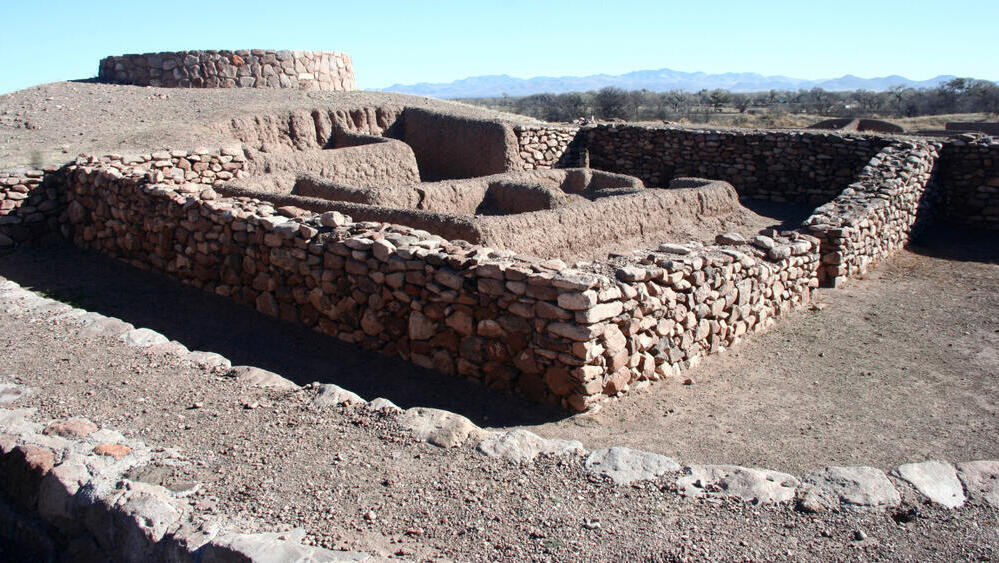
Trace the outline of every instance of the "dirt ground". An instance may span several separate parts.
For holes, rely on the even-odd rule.
[[[808,515],[786,507],[756,507],[742,502],[681,499],[667,479],[624,488],[587,476],[580,458],[543,459],[525,467],[484,457],[467,447],[447,451],[411,440],[391,417],[348,409],[311,406],[311,393],[249,390],[233,380],[192,367],[170,356],[148,355],[113,339],[85,340],[68,323],[4,306],[0,310],[0,377],[34,388],[24,405],[38,407],[42,417],[82,415],[152,444],[178,448],[190,456],[191,465],[166,474],[163,482],[197,480],[206,484],[189,502],[200,509],[247,521],[248,530],[305,527],[308,542],[329,547],[370,551],[379,556],[429,561],[754,560],[992,560],[999,556],[999,519],[995,510],[974,503],[952,512],[929,505],[903,486],[904,506],[889,512],[849,512]],[[663,412],[622,421],[611,404],[595,416],[571,417],[493,395],[463,395],[471,389],[458,380],[432,377],[409,366],[331,343],[319,351],[308,334],[188,288],[72,248],[47,247],[0,254],[0,275],[39,291],[161,331],[193,348],[220,351],[237,363],[285,360],[286,365],[257,363],[303,381],[329,381],[401,403],[454,407],[454,397],[467,398],[479,420],[506,427],[548,417],[555,422],[540,428],[546,434],[566,433],[595,448],[603,428],[619,442]],[[718,429],[693,427],[675,434],[645,433],[645,448],[682,451],[681,462],[750,460],[761,443],[767,445],[773,459],[815,467],[814,451],[791,439],[801,427],[776,413],[789,410],[781,389],[808,388],[812,370],[784,370],[787,385],[744,402],[774,401],[773,422],[756,428],[759,442],[741,448],[738,439],[727,440],[725,429],[757,424],[716,412]],[[871,300],[913,265],[918,273],[910,286],[932,295],[945,280],[963,279],[953,300],[985,317],[996,309],[994,290],[980,300],[972,287],[996,280],[998,265],[977,254],[962,262],[907,252],[850,290],[854,301]],[[995,457],[995,411],[987,409],[990,372],[968,370],[955,401],[977,386],[983,395],[977,411],[956,408],[948,432],[929,431],[936,442],[962,426],[980,429],[977,446],[948,442],[945,452],[960,460],[969,452]],[[756,350],[765,351],[773,367],[792,348],[793,332],[802,332],[798,345],[810,344],[806,324],[825,314],[825,323],[848,320],[856,312],[841,309],[827,291],[824,311],[801,313],[737,353],[746,362]],[[710,363],[692,373],[696,384],[683,388],[686,408],[737,401],[746,388],[715,381]],[[895,376],[869,367],[881,361],[874,350],[847,361],[853,369],[875,372],[864,381],[881,396],[907,392]],[[970,362],[977,361],[965,346],[995,342],[995,324],[976,324],[977,315],[953,331],[993,330],[974,339],[951,338]],[[907,424],[890,424],[861,433],[868,444],[893,441],[889,431],[942,418],[938,413]],[[680,388],[670,384],[653,387],[636,401],[667,400]],[[887,457],[866,448],[856,458],[888,469]],[[831,395],[794,394],[806,412]],[[837,411],[841,419],[872,416],[865,409]],[[407,398],[406,381],[417,381],[424,394]],[[925,392],[911,411],[939,403]],[[823,435],[833,452],[849,441]],[[729,443],[724,451],[714,451],[704,443]],[[900,414],[892,408],[880,416],[885,422]],[[926,325],[942,318],[930,309]],[[245,409],[247,397],[261,406]],[[955,264],[944,272],[932,266]],[[955,336],[943,328],[941,339]],[[877,338],[860,334],[860,342]]]
[[[594,446],[625,444],[701,463],[733,463],[798,472],[825,465],[869,464],[887,469],[905,462],[939,458],[951,460],[991,459],[999,456],[999,298],[999,238],[990,235],[942,231],[877,266],[865,279],[855,280],[843,289],[820,289],[818,300],[825,308],[795,313],[775,330],[756,337],[725,354],[713,356],[678,380],[655,384],[648,389],[605,404],[600,412],[530,427],[545,436],[579,438]]]
[[[0,257],[0,274],[64,301],[151,328],[194,349],[217,351],[239,364],[255,365],[280,373],[301,384],[317,381],[336,383],[369,399],[382,395],[403,407],[428,406],[459,412],[481,425],[497,429],[523,427],[545,436],[580,440],[589,448],[624,445],[673,456],[682,463],[733,463],[799,473],[832,464],[868,464],[888,470],[902,463],[938,458],[954,461],[999,458],[999,291],[999,240],[979,233],[941,230],[842,289],[821,289],[817,299],[825,308],[794,313],[771,331],[751,338],[724,354],[713,356],[675,380],[660,382],[603,404],[599,412],[574,416],[418,368],[398,359],[382,357],[295,326],[270,319],[218,297],[71,247],[25,248]]]
[[[206,483],[190,501],[201,509],[247,520],[248,530],[303,526],[315,544],[417,560],[953,560],[995,560],[999,555],[999,512],[976,503],[951,512],[927,504],[903,487],[904,507],[889,512],[804,514],[785,507],[756,507],[739,502],[679,499],[667,480],[621,488],[586,476],[579,458],[546,459],[524,467],[481,456],[469,448],[447,451],[413,441],[390,416],[311,406],[309,390],[284,395],[251,390],[168,356],[151,356],[113,340],[83,340],[68,323],[0,306],[0,379],[34,387],[26,402],[45,417],[83,415],[135,438],[188,452],[193,463],[166,478]],[[939,457],[952,461],[999,458],[999,320],[999,240],[994,235],[941,230],[844,288],[819,292],[823,309],[793,313],[773,330],[684,374],[693,383],[663,382],[606,405],[597,413],[573,416],[370,353],[262,315],[212,295],[78,249],[55,246],[0,251],[0,275],[61,300],[161,332],[193,349],[222,353],[233,362],[272,370],[300,383],[334,382],[367,398],[386,397],[402,407],[427,406],[460,412],[486,428],[530,428],[547,437],[574,437],[591,449],[607,445],[629,445],[674,456],[680,463],[737,463],[800,473],[828,464],[869,464],[887,470],[901,463]],[[306,94],[294,92],[170,90],[57,82],[0,97],[0,165],[58,163],[82,151],[105,152],[220,143],[212,125],[238,113],[278,112],[297,106],[353,104],[373,94]],[[445,104],[406,96],[406,104]],[[0,546],[0,560],[17,558]],[[262,406],[243,408],[249,395]]]
[[[62,164],[82,153],[95,154],[142,152],[164,148],[216,147],[229,143],[221,133],[229,121],[239,116],[276,115],[295,109],[325,107],[340,109],[378,105],[431,108],[453,114],[500,118],[510,121],[536,123],[534,119],[495,112],[476,107],[409,95],[377,92],[307,92],[285,89],[191,89],[124,86],[77,81],[51,83],[0,95],[0,168]]]

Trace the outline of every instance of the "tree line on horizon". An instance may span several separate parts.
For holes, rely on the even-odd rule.
[[[556,122],[566,122],[590,116],[601,119],[620,119],[632,121],[667,120],[673,121],[686,120],[710,121],[712,116],[724,112],[736,113],[798,114],[803,113],[834,117],[905,117],[965,113],[985,113],[999,116],[999,85],[990,81],[967,78],[957,78],[934,88],[917,89],[899,86],[882,92],[863,90],[836,92],[815,88],[808,90],[774,90],[752,93],[735,93],[724,89],[702,90],[696,93],[677,90],[658,92],[607,87],[597,91],[555,94],[545,93],[518,97],[464,98],[457,101]]]

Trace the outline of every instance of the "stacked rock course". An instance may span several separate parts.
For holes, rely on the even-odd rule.
[[[858,172],[889,140],[885,138],[841,134],[794,131],[722,130],[705,130],[627,125],[599,125],[581,129],[593,168],[638,176],[649,186],[665,185],[675,176],[691,176],[724,180],[736,187],[742,197],[816,204],[824,203],[836,197],[844,186],[852,182]]]
[[[319,215],[292,208],[276,208],[251,198],[221,198],[206,183],[192,184],[198,173],[179,168],[191,155],[178,153],[169,160],[179,166],[134,167],[120,158],[82,159],[68,170],[67,215],[75,242],[127,260],[138,266],[164,271],[191,284],[253,306],[263,313],[280,317],[387,354],[397,354],[421,366],[478,380],[490,387],[516,391],[533,399],[581,411],[603,396],[624,392],[632,381],[670,376],[706,354],[728,347],[748,331],[765,329],[774,318],[807,301],[817,283],[818,240],[800,235],[761,237],[753,246],[735,237],[723,237],[717,247],[664,246],[616,270],[616,278],[567,268],[559,261],[543,262],[458,241],[450,242],[422,231],[384,223],[356,223],[336,212]],[[197,156],[209,169],[238,162],[238,157],[212,153]]]
[[[20,243],[44,238],[49,234],[59,232],[59,216],[61,212],[60,195],[58,189],[50,185],[42,185],[47,174],[54,174],[58,167],[48,167],[43,169],[12,170],[0,171],[0,247],[5,247]]]
[[[817,208],[812,216],[805,221],[805,227],[822,241],[823,280],[834,287],[851,277],[865,273],[871,263],[893,253],[907,244],[919,223],[924,223],[931,210],[932,194],[925,194],[938,153],[939,144],[930,142],[898,142],[880,151],[862,171],[858,178],[834,200]]]
[[[999,229],[999,138],[967,134],[945,143],[941,155],[942,182],[947,188],[943,196],[942,213],[948,222],[974,228],[994,230]]]
[[[208,50],[134,54],[108,57],[100,61],[98,77],[99,81],[155,87],[236,88],[284,88],[343,91],[357,89],[350,55],[338,52],[324,52],[280,50],[276,51],[255,49],[230,51]]]
[[[548,169],[563,166],[575,166],[582,165],[576,158],[577,162],[565,162],[564,159],[570,154],[569,147],[576,139],[579,129],[575,127],[537,127],[519,126],[514,129],[519,148],[519,154],[523,162],[523,169],[527,170],[536,169]]]

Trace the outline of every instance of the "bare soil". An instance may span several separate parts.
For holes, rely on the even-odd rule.
[[[311,405],[311,391],[281,392],[248,389],[233,380],[185,364],[171,356],[147,354],[109,338],[84,340],[64,321],[15,309],[0,311],[0,377],[33,387],[24,405],[38,407],[41,418],[82,415],[152,444],[180,448],[193,461],[189,467],[147,472],[165,483],[196,480],[206,485],[189,500],[199,509],[246,520],[247,530],[306,527],[307,541],[330,547],[367,550],[381,556],[421,560],[583,561],[590,560],[991,560],[999,555],[995,510],[974,503],[952,512],[926,504],[903,486],[904,504],[898,511],[809,515],[784,507],[755,507],[741,502],[681,499],[667,479],[634,487],[620,487],[586,476],[579,458],[542,459],[525,467],[484,457],[467,447],[447,451],[411,440],[392,417],[344,408],[319,408]],[[230,323],[231,334],[214,334],[211,316],[225,314],[226,304],[210,296],[77,250],[57,247],[20,250],[0,256],[0,275],[100,311],[114,308],[125,320],[162,319],[155,327],[174,337],[170,326],[186,325],[194,330],[179,339],[192,347],[219,351],[244,336],[270,342],[271,354],[290,359],[297,349],[284,346],[306,336],[234,306],[218,323]],[[368,366],[362,377],[375,382],[425,375],[398,363],[382,363],[361,351],[338,351],[306,375],[350,386],[337,375],[343,366]],[[667,445],[685,452],[682,461],[699,461],[702,440],[715,440],[738,421],[721,420],[720,429],[687,431],[684,441]],[[793,459],[801,452],[786,446],[794,424],[763,426],[773,449]],[[531,416],[515,402],[494,396],[492,402],[469,402],[502,418]],[[466,391],[461,381],[426,379],[443,401]],[[700,392],[709,403],[721,394],[699,381],[684,390],[691,405]],[[575,417],[565,427],[593,448],[592,429]],[[618,438],[648,421],[609,419]],[[673,395],[674,387],[659,385],[644,395]],[[773,334],[785,336],[801,320],[793,319]],[[894,388],[895,378],[874,377],[880,386]],[[822,314],[848,317],[831,303]],[[730,447],[726,461],[739,461],[739,447]],[[259,344],[251,339],[238,347],[247,353]],[[209,305],[202,316],[187,301]],[[763,348],[762,337],[739,354]],[[876,360],[862,353],[858,366]],[[914,262],[934,259],[912,253]],[[775,400],[774,396],[758,396],[753,401]],[[984,265],[965,263],[970,271]]]
[[[297,109],[327,108],[348,109],[381,105],[422,107],[457,115],[469,115],[522,123],[539,123],[532,119],[434,99],[400,94],[373,92],[307,92],[285,89],[198,89],[158,88],[103,84],[79,81],[51,83],[0,95],[0,169],[18,166],[39,166],[65,163],[81,153],[96,154],[145,152],[162,148],[193,149],[202,146],[211,148],[234,142],[225,138],[226,124],[236,117],[280,114]]]
[[[999,239],[990,235],[940,231],[875,268],[865,279],[855,280],[844,289],[820,290],[818,301],[824,308],[795,313],[774,329],[723,354],[711,357],[676,380],[658,383],[644,390],[604,404],[602,411],[530,427],[544,436],[582,439],[592,447],[624,444],[702,463],[733,463],[801,473],[825,465],[872,465],[887,469],[909,461],[993,459],[999,456],[999,265]]]
[[[620,488],[587,477],[577,458],[547,459],[523,467],[483,457],[468,448],[446,451],[411,440],[390,417],[342,408],[312,407],[308,390],[282,394],[247,389],[232,380],[187,365],[172,356],[151,356],[113,340],[86,340],[50,316],[0,308],[0,377],[34,387],[26,402],[46,417],[82,415],[152,444],[182,448],[193,463],[164,479],[204,481],[204,489],[190,500],[201,509],[247,519],[247,529],[304,526],[316,544],[421,560],[993,560],[999,557],[999,515],[978,503],[951,512],[926,504],[903,486],[905,504],[899,511],[806,515],[784,507],[757,507],[730,501],[681,500],[667,481]],[[268,368],[300,383],[333,382],[369,398],[384,396],[402,406],[445,407],[492,428],[528,427],[546,436],[579,438],[590,449],[615,443],[670,454],[682,463],[739,463],[801,473],[829,463],[858,463],[885,468],[936,456],[952,461],[999,457],[999,398],[995,379],[999,373],[999,240],[990,234],[938,231],[844,289],[820,291],[821,310],[796,312],[774,329],[684,375],[692,384],[664,381],[588,415],[573,416],[351,347],[155,275],[70,247],[39,247],[0,252],[0,275],[65,301],[159,331],[193,349],[221,352],[235,363]],[[221,144],[215,125],[239,114],[276,113],[301,106],[369,103],[370,99],[453,106],[444,102],[381,94],[307,94],[285,91],[158,89],[57,82],[0,97],[0,166],[59,163],[81,151],[104,152]],[[0,560],[17,557],[0,546]]]

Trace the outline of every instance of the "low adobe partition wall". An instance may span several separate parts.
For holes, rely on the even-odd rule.
[[[654,238],[688,240],[709,229],[712,238],[723,221],[742,211],[733,186],[723,182],[689,179],[668,189],[647,189],[632,177],[584,169],[563,169],[546,171],[516,172],[478,178],[369,189],[342,186],[310,177],[300,177],[292,194],[278,194],[241,188],[234,182],[217,188],[222,195],[258,198],[277,206],[293,206],[315,212],[338,211],[359,220],[397,223],[428,231],[448,239],[457,239],[547,259],[606,258],[607,252],[638,240]]]
[[[949,223],[980,229],[999,230],[999,140],[991,137],[976,137],[951,139],[946,142],[941,151],[938,180],[943,188],[943,199],[941,207],[943,219]]]
[[[310,175],[346,185],[356,186],[360,188],[382,187],[420,182],[418,166],[413,150],[405,143],[389,138],[348,133],[336,134],[335,139],[328,147],[302,150],[280,150],[264,152],[243,148],[247,158],[244,178],[234,181],[244,187],[269,192],[287,193],[292,190],[301,171],[307,171]]]
[[[706,130],[684,129],[661,126],[599,125],[580,130],[593,168],[637,176],[650,186],[661,186],[678,176],[714,178],[731,183],[742,197],[819,205],[832,200],[852,181],[867,162],[891,140],[879,137],[819,132],[739,130]]]
[[[202,50],[121,55],[106,57],[99,62],[98,81],[158,87],[233,88],[284,88],[343,91],[357,89],[350,55],[339,52],[325,52],[253,49],[249,50]]]
[[[402,141],[411,147],[419,164],[421,178],[429,180],[455,179],[483,176],[515,170],[550,168],[563,163],[560,159],[566,147],[558,148],[557,142],[568,146],[572,141],[575,129],[570,128],[549,133],[558,136],[558,142],[552,138],[539,155],[544,162],[521,158],[521,141],[534,143],[537,150],[541,148],[538,134],[547,138],[548,130],[542,127],[535,127],[533,136],[523,136],[524,127],[500,120],[463,116],[422,108],[386,105],[355,108],[351,110],[319,108],[309,111],[298,110],[283,114],[235,118],[220,128],[220,133],[235,138],[252,149],[273,152],[289,149],[306,150],[327,147],[339,134],[350,133],[382,136]]]
[[[81,159],[67,169],[63,189],[69,202],[65,217],[74,242],[140,266],[164,272],[191,284],[255,307],[259,310],[383,353],[398,355],[424,367],[477,380],[491,387],[515,391],[532,399],[581,411],[603,397],[626,391],[633,381],[665,377],[737,342],[745,333],[766,329],[776,317],[808,301],[817,284],[818,240],[798,234],[762,236],[752,244],[726,238],[719,246],[667,245],[610,266],[613,275],[581,271],[460,242],[450,242],[422,231],[384,223],[354,222],[335,212],[320,215],[286,210],[287,217],[265,203],[248,198],[222,198],[207,184],[179,183],[171,170],[137,168],[117,158]],[[212,154],[197,157],[214,165],[228,155]]]
[[[446,114],[441,112],[409,107],[403,111],[403,140],[412,147],[420,166],[421,177],[428,180],[435,180],[483,176],[500,173],[518,168],[519,157],[516,139],[511,126],[500,121],[488,120]]]
[[[866,273],[870,265],[904,247],[915,233],[931,219],[938,195],[931,179],[941,143],[926,141],[896,141],[875,155],[850,185],[832,201],[817,208],[812,216],[804,222],[803,228],[822,241],[822,266],[819,279],[825,284],[837,286],[852,277]]]

